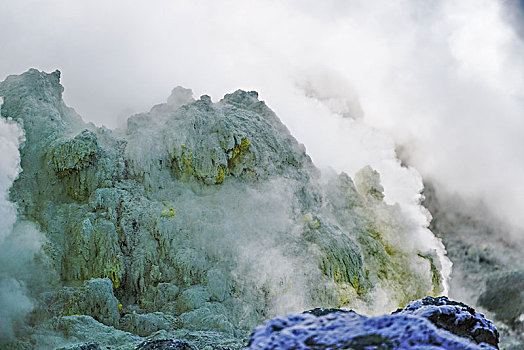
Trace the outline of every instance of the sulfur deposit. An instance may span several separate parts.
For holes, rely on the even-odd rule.
[[[422,296],[442,294],[446,283],[441,269],[448,263],[442,245],[436,238],[429,249],[408,238],[418,230],[397,205],[386,205],[379,173],[367,166],[351,178],[346,174],[322,174],[272,110],[254,92],[236,91],[215,103],[205,95],[194,101],[190,89],[175,88],[166,103],[155,106],[148,112],[130,116],[124,129],[112,130],[84,122],[78,114],[63,102],[59,71],[48,74],[33,69],[21,75],[9,77],[0,84],[1,117],[22,127],[26,140],[19,146],[21,172],[12,185],[9,198],[17,207],[18,236],[23,237],[25,224],[42,233],[43,239],[32,261],[38,260],[38,282],[32,274],[19,277],[33,303],[32,311],[13,324],[13,334],[2,341],[15,348],[74,348],[91,342],[115,348],[133,348],[147,339],[180,339],[202,348],[211,344],[217,348],[242,348],[251,331],[263,321],[280,314],[321,307],[372,308],[379,298],[398,308]]]

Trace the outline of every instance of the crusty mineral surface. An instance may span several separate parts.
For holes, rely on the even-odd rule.
[[[190,90],[176,87],[166,103],[155,106],[148,112],[130,116],[125,129],[111,130],[88,123],[63,102],[59,71],[48,74],[33,69],[21,75],[8,77],[0,84],[1,116],[21,125],[26,137],[20,148],[22,171],[10,190],[10,200],[17,204],[19,222],[31,223],[46,235],[39,258],[52,278],[37,288],[27,283],[36,306],[31,315],[30,327],[21,327],[11,345],[23,348],[65,346],[96,340],[102,346],[135,347],[147,337],[187,339],[238,348],[255,326],[275,315],[320,307],[355,307],[373,304],[378,296],[397,306],[426,295],[438,295],[443,289],[442,250],[419,247],[405,233],[415,229],[398,206],[385,204],[379,173],[366,166],[352,180],[347,174],[321,175],[303,148],[255,92],[235,91],[214,104],[207,95],[194,100]]]
[[[410,303],[405,309],[400,309],[390,315],[368,318],[352,311],[332,309],[316,309],[300,314],[292,314],[275,318],[256,328],[251,336],[247,350],[292,349],[414,349],[448,349],[465,350],[498,349],[499,334],[491,322],[465,304],[449,300],[445,297],[435,298],[427,297]]]

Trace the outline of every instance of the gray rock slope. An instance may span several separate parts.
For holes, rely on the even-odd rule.
[[[26,140],[20,150],[22,170],[10,193],[10,199],[17,204],[19,220],[32,221],[47,237],[42,249],[57,277],[42,290],[31,292],[38,305],[27,327],[21,328],[12,344],[18,347],[53,347],[62,339],[62,346],[94,340],[106,346],[133,347],[146,337],[174,337],[180,339],[209,339],[210,344],[228,344],[223,348],[238,348],[254,327],[274,315],[319,307],[357,307],[372,304],[379,294],[400,306],[425,295],[438,295],[443,288],[437,251],[418,251],[402,238],[413,227],[398,207],[385,204],[379,174],[369,167],[362,169],[353,180],[345,173],[321,176],[304,149],[255,92],[236,91],[214,104],[207,95],[195,101],[190,90],[175,87],[167,103],[154,106],[151,111],[129,117],[126,129],[113,131],[85,123],[76,112],[63,103],[59,71],[48,74],[33,69],[21,75],[8,77],[0,86],[2,118],[11,118],[23,127]]]
[[[450,280],[450,293],[452,297],[459,298],[482,310],[495,320],[495,324],[501,333],[501,347],[505,349],[524,349],[524,285],[524,256],[522,252],[523,243],[509,238],[510,226],[494,217],[484,205],[471,200],[466,201],[462,198],[437,191],[430,181],[425,183],[425,206],[432,212],[431,230],[443,240],[448,250],[448,256],[453,261],[454,267]]]

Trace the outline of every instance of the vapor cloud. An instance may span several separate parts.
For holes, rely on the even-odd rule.
[[[7,0],[0,3],[0,51],[0,78],[33,67],[49,71],[62,69],[66,101],[87,119],[99,124],[115,126],[122,111],[142,111],[159,102],[178,84],[190,87],[198,94],[208,93],[216,100],[226,93],[240,88],[259,91],[261,96],[306,147],[316,164],[346,171],[351,175],[368,163],[380,171],[389,203],[398,202],[424,232],[429,217],[418,204],[422,182],[418,172],[435,182],[440,190],[483,201],[502,220],[514,225],[513,238],[521,237],[524,226],[520,219],[524,206],[524,163],[522,159],[524,120],[524,47],[521,34],[520,4],[515,1],[477,0],[425,2],[407,0],[397,1],[328,0],[324,1],[175,1],[159,0],[132,6],[123,1],[106,2],[101,0],[76,2],[53,0],[45,2]],[[401,145],[409,161],[416,169],[401,167],[394,152]]]
[[[16,275],[3,263],[7,263],[11,267],[16,266],[19,261],[16,257],[13,261],[6,256],[16,253],[6,244],[6,240],[13,232],[13,227],[16,220],[16,209],[13,204],[8,199],[8,192],[14,179],[18,174],[20,168],[19,163],[20,159],[18,149],[19,143],[22,137],[22,133],[18,125],[0,118],[0,169],[0,261],[3,265],[0,269],[0,320],[0,346],[4,340],[13,336],[14,332],[13,328],[15,324],[19,323],[33,308],[33,304],[27,295],[24,284],[12,276]],[[0,106],[3,101],[0,98]]]
[[[2,155],[0,158],[0,216],[3,220],[0,220],[0,243],[2,243],[7,235],[12,231],[12,227],[16,219],[16,211],[13,203],[8,201],[8,193],[13,181],[18,174],[20,168],[19,163],[20,159],[18,150],[19,142],[21,141],[22,133],[19,127],[16,123],[7,121],[4,119],[0,118],[0,154]],[[0,97],[0,106],[3,102]]]

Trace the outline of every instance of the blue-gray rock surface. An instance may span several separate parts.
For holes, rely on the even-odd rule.
[[[318,309],[300,314],[293,314],[275,318],[256,328],[251,337],[247,350],[294,349],[298,350],[315,349],[465,349],[498,349],[499,336],[497,331],[491,322],[465,304],[451,301],[444,297],[439,298],[426,298],[412,302],[405,308],[390,315],[368,318],[352,311],[331,309],[327,310]]]

